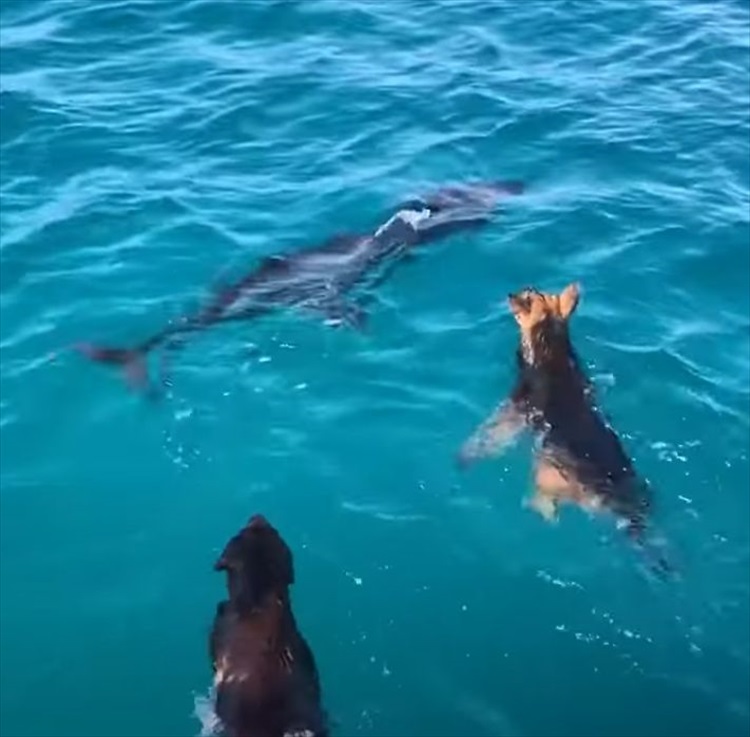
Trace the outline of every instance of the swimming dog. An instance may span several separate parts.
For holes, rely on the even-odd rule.
[[[520,339],[516,354],[517,378],[512,392],[462,446],[459,456],[462,465],[500,452],[525,429],[532,431],[538,442],[534,466],[534,494],[526,503],[549,521],[556,520],[561,503],[572,503],[592,513],[608,511],[613,514],[632,540],[645,549],[645,530],[653,495],[650,487],[637,473],[618,436],[596,404],[593,385],[585,373],[570,338],[569,322],[579,303],[579,286],[573,282],[558,294],[541,292],[530,287],[508,295],[508,303],[519,329]],[[666,570],[670,567],[662,557],[655,561],[657,569]]]
[[[494,206],[506,195],[521,194],[525,185],[516,181],[497,181],[447,187],[402,204],[390,218],[369,235],[338,234],[317,247],[290,254],[273,255],[264,259],[244,277],[222,289],[200,310],[183,316],[133,347],[114,347],[90,343],[78,343],[73,348],[93,361],[123,368],[129,383],[136,388],[154,390],[149,386],[146,358],[150,351],[161,346],[173,350],[181,346],[186,335],[225,322],[254,319],[283,307],[298,307],[322,316],[330,323],[358,328],[363,326],[366,314],[362,305],[346,298],[347,293],[388,262],[394,262],[405,255],[415,246],[442,239],[458,231],[480,227],[490,222]]]
[[[294,581],[292,553],[276,529],[261,515],[254,515],[241,531],[230,540],[214,565],[215,570],[226,572],[229,598],[218,605],[210,637],[210,656],[213,663],[216,713],[229,737],[326,737],[329,732],[321,701],[319,675],[312,650],[298,629],[292,610],[289,589]]]

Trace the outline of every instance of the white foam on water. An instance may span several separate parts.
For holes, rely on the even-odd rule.
[[[194,696],[194,716],[197,718],[201,725],[200,731],[198,737],[216,737],[221,734],[221,722],[216,714],[214,707],[214,701],[215,695],[214,688],[211,686],[205,694],[199,694]]]
[[[422,210],[402,210],[397,213],[375,231],[375,237],[380,235],[392,224],[399,219],[415,229],[416,229],[419,223],[430,217],[430,210],[424,209]]]

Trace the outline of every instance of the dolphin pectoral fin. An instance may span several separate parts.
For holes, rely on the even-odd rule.
[[[336,327],[348,327],[359,331],[363,331],[365,327],[368,315],[364,308],[355,302],[346,300],[342,298],[332,298],[316,304],[306,305],[307,309],[323,317],[326,324]]]
[[[368,314],[361,306],[353,302],[342,300],[336,304],[329,306],[326,310],[326,322],[330,323],[336,326],[345,326],[359,331],[363,331],[366,325]]]

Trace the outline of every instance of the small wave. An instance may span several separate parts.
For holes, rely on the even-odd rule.
[[[422,521],[428,519],[427,515],[418,514],[402,513],[374,504],[365,504],[348,501],[343,501],[341,504],[342,509],[354,513],[372,516],[374,518],[382,521],[395,522],[407,522]]]
[[[35,44],[41,41],[48,40],[64,27],[62,20],[57,16],[51,16],[31,23],[10,25],[0,27],[0,46],[5,49]]]

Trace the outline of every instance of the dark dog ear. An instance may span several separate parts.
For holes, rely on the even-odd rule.
[[[518,294],[510,293],[507,298],[508,304],[513,315],[519,321],[528,315],[531,309],[531,304],[528,295],[522,292]]]
[[[281,579],[288,585],[292,585],[294,582],[294,567],[292,554],[287,545],[284,542],[282,547],[279,552],[280,554],[277,563],[279,568],[278,573]]]
[[[214,564],[214,571],[237,571],[240,567],[242,563],[242,557],[237,549],[239,544],[237,536],[234,536],[227,544],[219,557]]]
[[[254,540],[256,545],[255,549],[262,566],[270,580],[280,585],[291,585],[294,581],[293,557],[290,549],[276,528],[271,525],[266,518],[261,515],[254,515],[250,520],[245,530],[255,530]]]

